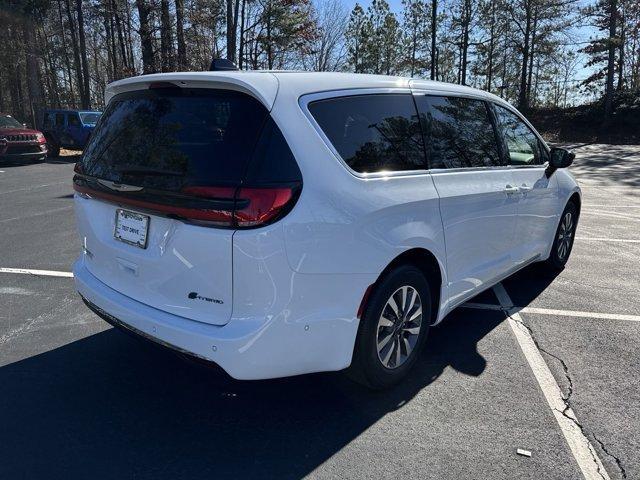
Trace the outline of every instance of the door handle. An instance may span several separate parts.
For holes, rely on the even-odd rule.
[[[504,190],[507,195],[511,195],[519,192],[520,190],[520,188],[516,186],[506,185],[506,186],[504,189]]]
[[[529,186],[525,184],[524,184],[519,187],[519,188],[522,193],[525,193],[530,191],[534,188],[531,186]]]

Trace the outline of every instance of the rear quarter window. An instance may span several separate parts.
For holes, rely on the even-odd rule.
[[[356,172],[365,173],[388,171],[404,171],[426,169],[422,135],[415,105],[411,94],[369,94],[338,97],[311,102],[308,106],[309,111],[344,162]]]

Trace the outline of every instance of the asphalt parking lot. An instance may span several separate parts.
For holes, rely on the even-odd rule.
[[[71,183],[74,156],[42,164],[0,167],[0,479],[141,478],[362,478],[513,479],[640,478],[640,151],[638,146],[581,145],[576,148],[577,159],[572,169],[583,189],[583,208],[572,256],[566,269],[556,277],[545,276],[533,265],[451,314],[441,325],[431,331],[426,350],[408,380],[394,390],[374,394],[353,384],[337,372],[270,381],[238,382],[219,372],[181,359],[115,331],[84,307],[75,293],[69,272],[80,247],[75,233]],[[51,276],[12,269],[53,271]],[[517,448],[532,452],[530,457],[517,454]]]

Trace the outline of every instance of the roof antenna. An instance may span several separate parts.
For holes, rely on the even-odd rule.
[[[231,61],[227,59],[221,58],[213,58],[208,71],[234,71],[238,70],[237,66]]]

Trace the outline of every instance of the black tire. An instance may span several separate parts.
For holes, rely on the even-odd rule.
[[[565,208],[561,216],[555,235],[550,256],[543,264],[547,270],[555,272],[561,271],[565,266],[570,256],[574,241],[578,218],[578,209],[574,202],[570,201]],[[570,225],[566,224],[569,220]]]
[[[391,387],[401,381],[415,364],[428,333],[431,320],[431,290],[427,280],[419,269],[411,265],[403,265],[389,272],[379,283],[371,294],[360,322],[352,364],[348,371],[349,376],[354,380],[372,389],[383,389]],[[416,315],[418,302],[422,310],[420,326],[417,334],[409,332],[415,329],[417,318],[413,321],[407,322],[410,317]],[[393,295],[401,304],[397,307],[401,315],[395,315],[393,309],[388,303]],[[379,333],[382,344],[387,341],[381,352],[378,351]],[[393,326],[380,326],[384,314],[384,323],[393,323]],[[403,312],[402,298],[407,298],[405,304],[407,311]],[[416,291],[418,295],[411,305],[411,298],[415,296]],[[394,338],[387,340],[387,333]],[[414,344],[409,352],[409,343]],[[403,287],[410,287],[404,291]],[[396,363],[396,357],[400,359]],[[388,317],[393,318],[392,322]]]

